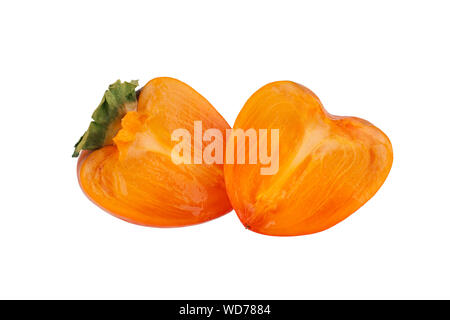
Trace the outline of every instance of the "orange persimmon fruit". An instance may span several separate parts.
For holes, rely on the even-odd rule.
[[[175,164],[171,159],[171,152],[176,142],[171,140],[171,133],[178,128],[183,128],[193,133],[194,121],[201,121],[204,128],[216,128],[223,132],[230,127],[223,118],[205,98],[185,83],[172,78],[163,77],[151,80],[141,89],[138,99],[135,90],[137,82],[123,83],[119,81],[111,85],[93,116],[94,121],[76,146],[74,157],[81,153],[77,168],[79,184],[86,195],[97,205],[118,218],[140,225],[160,227],[172,227],[192,225],[207,221],[223,215],[232,209],[227,197],[223,174],[223,164]]]
[[[265,85],[253,94],[246,103],[235,121],[233,129],[279,129],[279,141],[268,141],[268,150],[271,150],[271,143],[278,143],[278,159],[279,169],[274,175],[262,175],[260,170],[262,166],[259,162],[255,164],[235,164],[225,163],[224,168],[226,187],[230,201],[243,225],[247,228],[261,234],[281,236],[291,236],[315,233],[331,227],[348,217],[370,199],[381,186],[387,177],[393,162],[393,150],[388,137],[379,129],[367,121],[358,118],[334,116],[326,112],[317,96],[304,86],[288,81],[280,81]],[[245,143],[241,148],[246,148],[245,155],[248,159],[249,149]]]

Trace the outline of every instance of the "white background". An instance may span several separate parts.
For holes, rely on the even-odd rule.
[[[204,298],[267,299],[292,298],[450,298],[449,122],[450,110],[450,7],[446,1],[159,1],[91,1],[5,1],[0,4],[0,90],[1,94],[0,221],[0,298]],[[290,80],[304,84],[316,93],[331,114],[360,116],[374,123],[390,137],[394,150],[394,164],[387,181],[376,195],[354,215],[327,231],[309,236],[285,238],[263,236],[244,229],[234,212],[211,222],[192,227],[169,229],[146,228],[126,223],[101,211],[83,195],[76,180],[76,160],[71,158],[74,144],[85,129],[107,85],[119,78],[123,80],[139,79],[142,85],[156,76],[171,76],[186,82],[205,96],[223,115],[231,125],[247,98],[262,85],[275,80]]]

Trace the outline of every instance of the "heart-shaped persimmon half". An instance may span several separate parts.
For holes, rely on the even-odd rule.
[[[82,152],[78,162],[77,172],[80,185],[86,195],[96,204],[111,214],[129,222],[146,226],[167,227],[187,226],[211,220],[229,212],[231,208],[225,189],[222,164],[175,164],[172,160],[172,151],[177,142],[172,140],[172,133],[181,127],[188,135],[194,135],[194,121],[201,121],[204,129],[212,128],[224,134],[229,125],[207,100],[188,85],[176,79],[164,77],[152,79],[141,90],[137,100],[135,89],[137,82],[116,82],[109,87],[94,114],[89,128],[76,145],[74,156]],[[201,143],[193,146],[192,154],[204,147]]]
[[[288,81],[280,81],[265,85],[250,97],[236,119],[233,130],[240,129],[245,133],[249,129],[266,129],[268,155],[271,149],[271,165],[266,158],[263,165],[260,158],[255,164],[243,163],[226,163],[224,167],[226,187],[232,205],[245,227],[253,231],[267,235],[288,236],[311,234],[332,227],[352,214],[372,197],[381,186],[387,177],[393,162],[393,153],[391,144],[387,136],[379,129],[367,121],[358,118],[334,116],[326,112],[317,96],[304,86]],[[235,155],[241,151],[245,153],[245,159],[248,160],[253,147],[248,142],[237,144]],[[227,156],[230,147],[235,148],[229,137],[227,144]],[[270,166],[275,169],[264,174],[262,168]],[[271,136],[268,132],[275,129],[279,134]],[[260,156],[263,147],[260,142],[258,149]]]

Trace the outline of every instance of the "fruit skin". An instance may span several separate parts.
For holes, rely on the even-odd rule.
[[[202,120],[204,129],[216,128],[221,130],[224,134],[229,125],[206,99],[186,84],[173,78],[156,78],[147,83],[140,93],[136,111],[128,112],[122,120],[122,127],[113,140],[115,144],[92,151],[83,151],[78,161],[77,172],[80,185],[86,195],[97,205],[117,217],[135,224],[158,227],[175,227],[197,224],[219,217],[231,210],[231,206],[227,197],[223,175],[223,165],[187,164],[175,165],[171,160],[171,150],[176,141],[171,141],[171,132],[178,128],[185,128],[192,133],[194,120]]]
[[[293,236],[315,233],[332,227],[352,214],[371,198],[381,186],[387,177],[393,162],[393,153],[391,144],[387,136],[372,124],[360,118],[335,116],[326,112],[317,96],[304,86],[288,81],[280,81],[268,84],[261,88],[250,97],[237,117],[233,129],[265,128],[270,129],[279,129],[279,171],[273,175],[260,175],[260,164],[225,164],[224,169],[227,192],[233,207],[244,226],[257,233],[276,236]]]

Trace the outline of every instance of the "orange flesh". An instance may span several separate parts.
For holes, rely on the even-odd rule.
[[[331,227],[348,217],[370,199],[381,186],[387,177],[393,161],[393,153],[391,144],[387,136],[380,130],[365,120],[353,117],[339,117],[328,114],[317,97],[308,89],[296,83],[284,81],[267,84],[251,96],[236,119],[233,129],[240,128],[245,130],[255,128],[279,129],[279,171],[273,175],[260,175],[260,168],[267,166],[258,164],[225,164],[224,168],[227,191],[231,202],[241,221],[249,230],[268,235],[289,236],[315,233]],[[268,151],[272,142],[268,142]],[[245,152],[248,156],[248,147]]]
[[[184,128],[190,131],[192,138],[194,121],[202,121],[203,129],[218,128],[225,136],[225,130],[230,127],[207,100],[186,84],[171,78],[157,78],[152,80],[143,88],[139,98],[137,111],[128,112],[122,120],[122,127],[113,140],[115,144],[90,152],[83,152],[79,160],[78,175],[81,188],[92,201],[108,212],[124,220],[141,225],[161,227],[185,226],[204,222],[218,217],[230,211],[231,207],[225,189],[222,165],[190,164],[174,164],[171,159],[171,150],[178,141],[171,141],[171,134],[175,129]],[[195,146],[192,142],[192,154]]]

